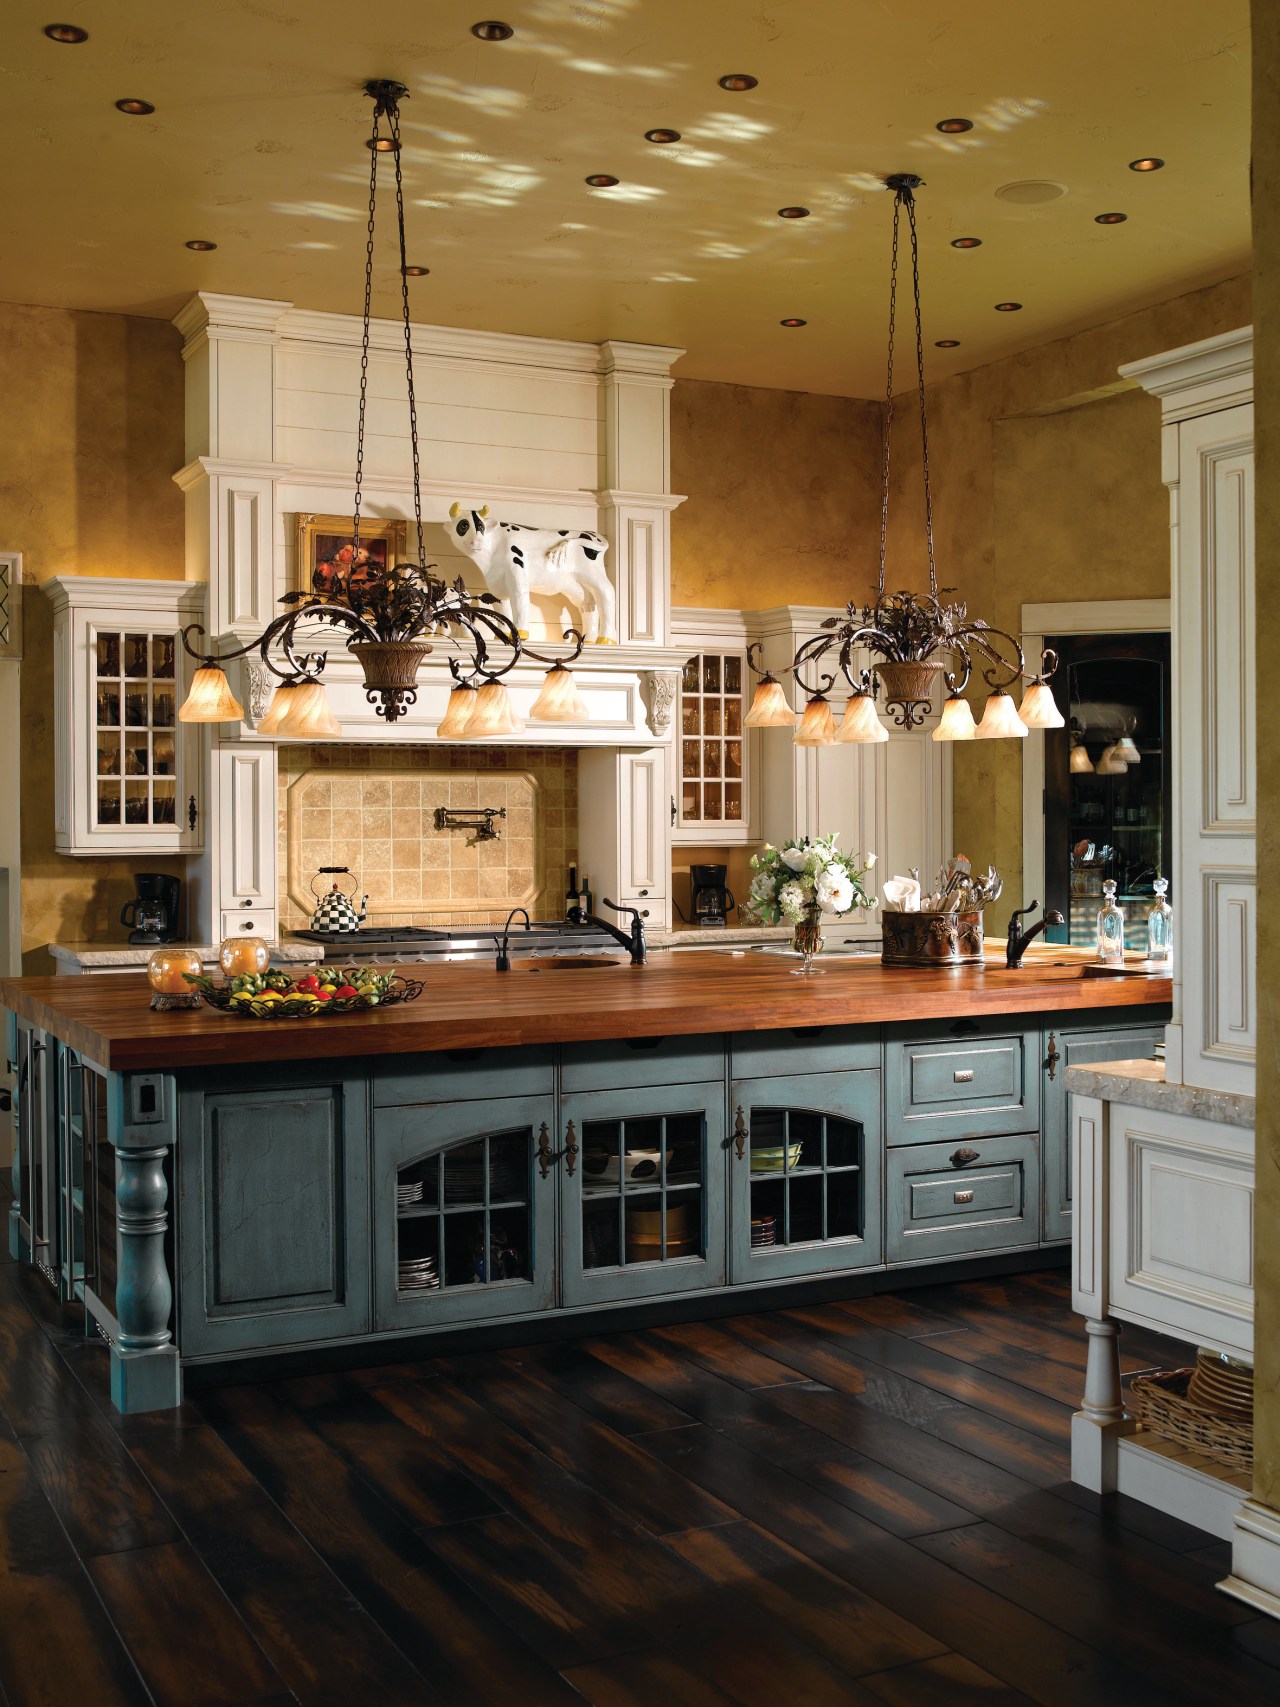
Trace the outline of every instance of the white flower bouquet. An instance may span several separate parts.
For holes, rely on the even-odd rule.
[[[836,847],[837,835],[814,839],[790,840],[780,849],[767,845],[751,859],[752,881],[746,910],[755,921],[768,924],[786,923],[795,927],[795,946],[805,959],[805,967],[822,946],[820,926],[823,913],[844,914],[856,908],[872,909],[877,903],[863,882],[876,860],[875,853],[864,854],[865,863],[859,863],[859,856],[844,853]]]

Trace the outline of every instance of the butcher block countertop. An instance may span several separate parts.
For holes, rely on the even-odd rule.
[[[943,969],[883,968],[878,962],[830,960],[820,976],[794,976],[788,958],[743,957],[692,951],[657,957],[641,968],[624,961],[590,967],[571,961],[523,961],[506,974],[478,961],[404,968],[425,985],[421,998],[405,1005],[332,1017],[271,1021],[234,1017],[210,1008],[153,1013],[145,977],[126,974],[109,979],[34,977],[0,980],[0,1004],[52,1033],[102,1068],[128,1071],[375,1056],[453,1049],[990,1016],[1047,1014],[1172,1002],[1171,978],[1084,978],[1082,965],[1030,965],[1016,972],[997,965]]]

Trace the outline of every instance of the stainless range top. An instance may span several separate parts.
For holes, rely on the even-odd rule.
[[[403,927],[378,927],[343,933],[303,930],[286,933],[289,940],[304,941],[323,947],[323,961],[347,964],[374,961],[439,963],[448,961],[494,959],[502,927],[473,927],[446,929]],[[510,955],[520,957],[591,955],[626,952],[616,939],[595,925],[576,925],[563,920],[513,925],[509,938]]]

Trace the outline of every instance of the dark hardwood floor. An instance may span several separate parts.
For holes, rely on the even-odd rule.
[[[178,1412],[122,1420],[108,1404],[105,1353],[29,1270],[0,1265],[0,1690],[7,1707],[191,1707],[440,1703],[448,1707],[733,1707],[882,1704],[909,1707],[1280,1702],[1280,1627],[1215,1592],[1228,1549],[1148,1507],[1089,1495],[1068,1483],[1068,1419],[1081,1385],[1085,1346],[1060,1273],[937,1287],[819,1307],[207,1392]],[[1124,1340],[1129,1371],[1165,1360],[1169,1347],[1135,1332]]]

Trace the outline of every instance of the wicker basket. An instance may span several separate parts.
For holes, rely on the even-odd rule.
[[[1135,1377],[1131,1384],[1129,1410],[1143,1428],[1238,1472],[1250,1472],[1253,1464],[1253,1426],[1231,1420],[1197,1405],[1186,1396],[1193,1370],[1188,1368]]]

